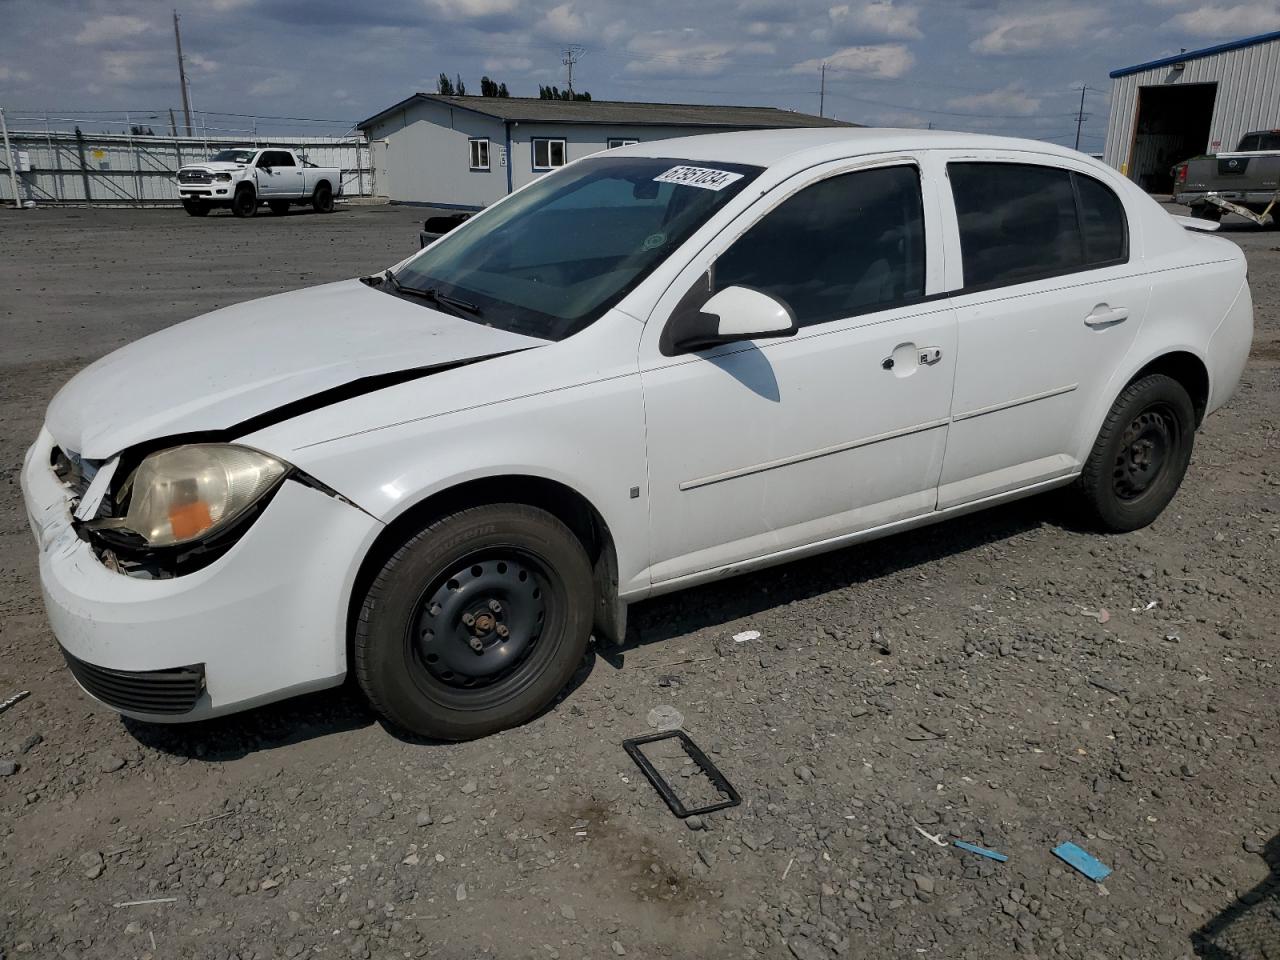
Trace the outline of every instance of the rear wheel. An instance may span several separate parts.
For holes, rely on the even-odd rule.
[[[589,639],[594,597],[590,564],[581,543],[563,523],[545,511],[521,504],[494,504],[462,510],[438,520],[408,540],[385,563],[366,593],[352,643],[357,681],[375,709],[393,725],[415,734],[450,740],[474,739],[521,723],[545,708],[568,682],[583,657]]]
[[[329,213],[333,211],[334,207],[334,200],[332,190],[327,182],[321,182],[316,188],[313,195],[312,202],[313,209],[317,212],[322,213]]]
[[[270,201],[268,205],[273,214],[281,216],[285,215],[289,213],[290,205],[287,201]]]
[[[250,186],[242,186],[235,192],[232,203],[232,214],[238,218],[248,218],[255,215],[257,208],[257,196]]]
[[[210,208],[208,204],[198,201],[183,200],[182,203],[184,209],[190,216],[197,217],[201,217],[206,216],[209,212]]]
[[[1155,520],[1176,494],[1189,463],[1193,447],[1195,412],[1186,388],[1168,376],[1153,373],[1130,384],[1116,400],[1105,421],[1076,486],[1081,501],[1097,525],[1109,531],[1124,532],[1141,528]]]

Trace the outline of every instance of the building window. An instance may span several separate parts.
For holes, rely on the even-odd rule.
[[[607,142],[607,148],[612,149],[625,146],[637,144],[639,141],[633,138],[609,138]]]
[[[548,170],[563,166],[566,162],[566,141],[562,139],[535,138],[531,139],[533,159],[533,170]]]
[[[469,165],[471,170],[486,171],[490,169],[489,147],[491,142],[486,138],[469,139]]]

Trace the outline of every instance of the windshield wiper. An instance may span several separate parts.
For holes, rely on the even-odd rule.
[[[457,315],[476,317],[482,316],[482,310],[479,305],[444,294],[434,287],[418,287],[406,285],[400,282],[393,272],[388,269],[382,276],[397,294],[420,297],[441,306],[448,308]]]

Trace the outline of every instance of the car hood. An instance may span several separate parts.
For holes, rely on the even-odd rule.
[[[182,170],[202,170],[216,173],[219,172],[233,172],[245,169],[246,165],[232,162],[218,162],[211,161],[205,162],[187,164],[181,167]]]
[[[474,323],[348,280],[230,306],[162,330],[99,359],[72,378],[52,400],[45,422],[60,446],[90,459],[104,459],[136,444],[164,437],[230,428],[285,408],[341,387],[361,392],[359,380],[372,391],[389,375],[427,375],[432,369],[548,344],[544,341]]]

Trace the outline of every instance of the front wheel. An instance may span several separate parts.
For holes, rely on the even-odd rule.
[[[1108,531],[1128,532],[1152,523],[1175,496],[1191,459],[1196,421],[1193,404],[1184,386],[1168,376],[1153,373],[1130,384],[1117,398],[1102,427],[1076,486],[1080,501],[1097,525]]]
[[[257,197],[252,188],[246,186],[238,189],[234,195],[232,203],[232,214],[238,218],[248,218],[253,217],[257,209]]]
[[[317,212],[322,213],[329,213],[333,211],[334,207],[334,200],[332,191],[328,183],[321,183],[316,188],[313,195],[312,202],[313,209]]]
[[[520,504],[495,504],[465,509],[437,520],[403,544],[388,559],[368,589],[354,630],[353,649],[356,678],[375,710],[395,726],[414,734],[448,740],[472,739],[523,723],[544,709],[566,685],[585,654],[592,622],[594,589],[589,560],[580,541],[561,521],[543,510]]]

